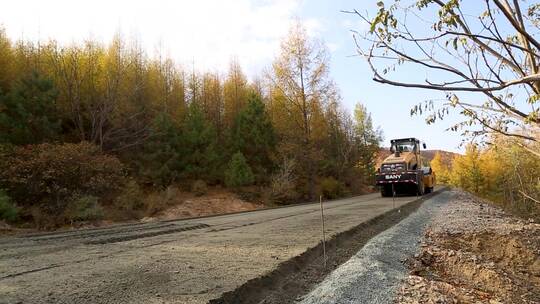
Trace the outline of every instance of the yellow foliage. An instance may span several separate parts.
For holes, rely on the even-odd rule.
[[[232,126],[235,118],[241,110],[247,103],[248,89],[246,76],[243,73],[239,63],[235,60],[233,60],[230,65],[228,75],[223,85],[224,113],[225,124],[230,127]]]
[[[451,164],[444,162],[439,152],[436,152],[435,157],[431,160],[430,164],[432,168],[436,175],[437,181],[438,183],[443,184],[448,184],[450,181],[451,168]]]
[[[474,145],[467,146],[465,155],[454,157],[451,171],[449,175],[451,184],[499,203],[508,209],[526,216],[540,216],[540,158],[527,150],[538,150],[538,145],[525,142],[517,143],[502,137],[494,137],[489,147],[481,149]],[[445,168],[441,168],[440,160],[436,156],[431,163],[440,180]]]
[[[466,147],[466,153],[462,156],[456,156],[453,163],[453,168],[450,177],[451,183],[464,189],[475,193],[479,193],[483,178],[480,167],[480,151],[476,145],[471,144]]]

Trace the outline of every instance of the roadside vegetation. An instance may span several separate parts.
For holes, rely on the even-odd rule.
[[[527,150],[516,145],[510,145],[502,138],[496,138],[491,145],[482,147],[472,144],[468,145],[464,155],[458,155],[451,159],[444,159],[438,152],[430,163],[437,175],[437,182],[456,186],[494,202],[505,209],[522,217],[540,219],[540,159],[533,156]]]
[[[227,74],[184,68],[164,56],[148,57],[136,41],[127,41],[119,35],[108,44],[90,40],[78,45],[62,46],[55,42],[12,41],[0,29],[0,220],[40,228],[51,228],[83,221],[136,219],[152,215],[169,206],[171,193],[189,192],[202,197],[212,188],[225,187],[248,200],[272,204],[286,204],[314,199],[320,194],[333,198],[362,192],[371,184],[374,170],[374,152],[378,150],[381,132],[373,126],[368,110],[359,103],[353,116],[342,107],[339,91],[329,74],[328,53],[324,44],[309,37],[300,24],[296,24],[282,43],[280,53],[266,72],[249,81],[236,60],[232,60]]]

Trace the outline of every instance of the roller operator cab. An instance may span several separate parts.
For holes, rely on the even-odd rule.
[[[416,194],[421,195],[432,192],[435,185],[435,174],[432,170],[427,160],[422,157],[421,152],[421,148],[426,149],[426,144],[415,138],[406,138],[402,139],[392,139],[390,150],[393,153],[385,159],[377,170],[376,177],[376,183],[380,190],[383,197],[393,196],[393,190],[397,194],[401,194],[405,193],[414,195]]]

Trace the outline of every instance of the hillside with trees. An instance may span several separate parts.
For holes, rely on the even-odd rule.
[[[90,40],[82,44],[62,45],[56,42],[11,41],[0,29],[0,219],[13,223],[31,223],[40,228],[51,228],[80,221],[131,219],[151,215],[167,207],[167,196],[171,187],[202,196],[212,187],[224,187],[244,197],[270,204],[286,204],[311,200],[320,194],[336,197],[359,193],[372,182],[375,156],[382,133],[373,126],[368,110],[360,103],[352,116],[343,108],[338,89],[330,76],[328,52],[323,43],[308,36],[300,24],[296,24],[282,42],[280,52],[265,73],[248,80],[237,60],[232,60],[226,74],[188,69],[163,56],[149,57],[136,41],[127,41],[118,35],[108,45]]]

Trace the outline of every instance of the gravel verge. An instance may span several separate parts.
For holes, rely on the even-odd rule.
[[[298,300],[301,304],[354,303],[392,303],[401,281],[408,276],[408,268],[404,261],[418,253],[420,240],[428,224],[441,207],[445,205],[453,194],[444,192],[427,200],[416,211],[400,222],[373,238],[349,260],[334,271],[327,278],[308,294]]]

